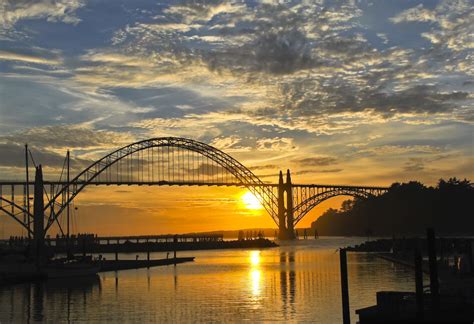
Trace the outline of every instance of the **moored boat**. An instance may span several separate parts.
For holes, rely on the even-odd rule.
[[[79,277],[88,276],[92,276],[97,275],[100,269],[99,265],[87,262],[76,260],[69,260],[69,261],[53,263],[45,265],[41,269],[42,274],[49,279],[58,278]]]

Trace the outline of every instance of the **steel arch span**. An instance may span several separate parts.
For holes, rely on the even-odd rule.
[[[335,196],[348,195],[360,198],[366,198],[384,193],[388,188],[380,187],[303,184],[292,184],[289,170],[287,170],[286,184],[280,171],[279,183],[265,183],[250,170],[228,154],[207,144],[190,139],[175,137],[162,137],[139,141],[122,147],[92,163],[73,178],[66,181],[43,181],[37,197],[36,191],[34,200],[46,197],[47,201],[42,212],[37,213],[46,219],[44,233],[56,222],[63,233],[59,218],[78,194],[88,186],[95,185],[144,185],[227,186],[245,187],[254,194],[282,232],[286,232],[291,239],[294,227],[310,210],[325,200]],[[34,234],[30,225],[37,220],[35,211],[31,214],[26,197],[32,182],[12,181],[0,181],[0,211],[8,215],[27,229],[29,233]],[[23,192],[23,206],[15,201],[15,187],[20,187]]]
[[[314,195],[300,202],[294,209],[294,225],[296,226],[297,223],[302,220],[302,218],[314,208],[321,203],[326,200],[338,196],[351,196],[355,198],[365,199],[376,195],[376,192],[372,193],[370,189],[363,189],[340,187],[321,192]]]
[[[24,228],[26,229],[28,233],[32,234],[32,231],[28,225],[29,225],[26,221],[27,215],[29,214],[32,218],[32,215],[26,211],[25,207],[17,204],[13,201],[0,196],[0,211],[1,211],[8,215],[12,218]],[[23,216],[24,220],[22,221],[20,217],[18,216]]]
[[[164,137],[144,140],[130,144],[114,151],[95,162],[85,169],[57,192],[45,206],[45,214],[49,209],[50,213],[45,231],[49,229],[66,207],[86,186],[99,183],[94,182],[102,176],[107,179],[121,176],[120,172],[125,168],[126,176],[130,178],[140,179],[140,172],[143,180],[143,174],[149,172],[150,150],[152,163],[155,156],[153,150],[155,148],[166,148],[166,151],[156,157],[167,164],[167,170],[163,169],[160,178],[167,172],[168,180],[159,180],[154,184],[161,185],[168,184],[199,185],[199,178],[203,173],[198,172],[192,174],[193,182],[187,181],[184,173],[180,174],[183,178],[182,182],[176,181],[175,176],[177,171],[175,167],[176,159],[179,166],[181,158],[181,165],[188,168],[187,172],[192,168],[189,154],[176,154],[176,150],[172,150],[170,155],[170,148],[183,150],[196,153],[205,159],[203,163],[211,161],[220,166],[222,170],[217,170],[217,178],[222,175],[219,171],[226,172],[234,177],[238,182],[226,184],[244,186],[255,195],[274,221],[278,224],[277,211],[277,198],[271,187],[266,185],[246,167],[229,155],[207,144],[190,139],[174,137]],[[209,185],[217,185],[222,184],[217,181],[205,183]],[[207,164],[208,172],[213,172],[208,169],[216,170],[214,166]],[[192,159],[193,168],[195,166],[195,155]],[[202,169],[202,159],[197,167]],[[186,175],[188,180],[191,176],[189,171]],[[167,161],[163,160],[163,154],[166,154]],[[135,163],[131,156],[138,157]],[[117,166],[121,162],[126,165]],[[174,168],[170,174],[170,167]],[[111,171],[118,171],[115,175]],[[198,180],[194,179],[197,173]]]

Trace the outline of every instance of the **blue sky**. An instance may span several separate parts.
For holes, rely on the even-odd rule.
[[[68,147],[76,160],[92,161],[112,149],[140,139],[163,136],[184,136],[203,141],[226,151],[262,175],[276,174],[279,169],[291,168],[299,182],[387,185],[395,181],[419,180],[433,185],[440,177],[473,177],[474,7],[472,1],[197,1],[59,0],[16,1],[0,0],[0,178],[22,177],[12,166],[22,154],[11,154],[26,142],[43,152],[41,156],[52,177]]]

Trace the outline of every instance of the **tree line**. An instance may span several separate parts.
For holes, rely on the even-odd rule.
[[[379,196],[373,196],[366,199],[345,200],[339,210],[331,208],[326,211],[312,224],[312,228],[317,230],[320,235],[347,236],[383,236],[424,234],[427,227],[434,227],[437,233],[443,235],[474,235],[474,214],[473,210],[474,198],[474,186],[468,179],[460,180],[453,177],[448,180],[440,179],[435,187],[428,187],[418,181],[411,181],[407,183],[395,183],[391,185],[387,192]]]

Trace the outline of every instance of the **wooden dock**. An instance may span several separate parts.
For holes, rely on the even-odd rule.
[[[100,266],[100,272],[123,270],[133,269],[146,268],[158,266],[171,265],[194,261],[195,257],[180,257],[176,258],[172,258],[152,260],[106,260],[96,261]]]

